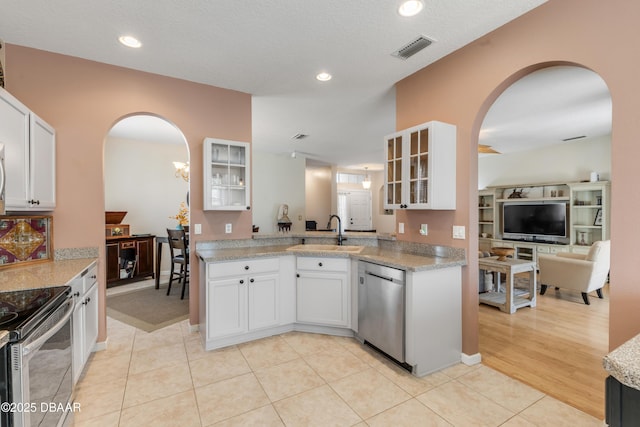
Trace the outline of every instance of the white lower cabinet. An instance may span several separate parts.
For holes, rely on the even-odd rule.
[[[329,326],[350,327],[350,309],[349,258],[299,257],[297,261],[297,277],[296,292],[297,322]]]
[[[210,349],[241,342],[260,336],[261,332],[275,328],[284,323],[293,323],[291,309],[281,308],[282,305],[291,305],[290,301],[293,290],[291,284],[293,280],[285,276],[293,276],[293,257],[281,257],[216,263],[201,263],[201,278],[205,278],[204,295],[201,294],[201,300],[206,302],[200,322],[200,327],[206,349]]]
[[[74,300],[75,306],[72,319],[73,331],[73,353],[72,357],[73,363],[73,371],[74,384],[77,382],[81,374],[90,354],[93,350],[97,340],[98,334],[98,296],[97,273],[97,263],[93,263],[70,283]]]

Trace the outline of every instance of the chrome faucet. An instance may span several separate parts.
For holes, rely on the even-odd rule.
[[[342,245],[344,240],[346,240],[347,239],[343,237],[342,233],[341,220],[339,216],[334,214],[330,215],[329,221],[326,228],[330,228],[331,224],[331,220],[336,217],[338,221],[338,245]]]

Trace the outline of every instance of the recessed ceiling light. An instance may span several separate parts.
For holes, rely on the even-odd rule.
[[[411,17],[417,15],[423,8],[423,2],[420,0],[410,0],[402,2],[398,9],[398,13],[402,16],[407,17]]]
[[[143,45],[142,44],[139,40],[132,36],[122,36],[118,38],[119,42],[128,47],[135,48],[139,48]]]
[[[322,72],[318,74],[317,73],[316,79],[320,81],[327,81],[331,80],[332,76],[332,75],[326,72]]]

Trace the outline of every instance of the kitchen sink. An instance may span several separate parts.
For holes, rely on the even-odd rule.
[[[288,251],[309,252],[339,252],[356,253],[360,253],[364,248],[364,246],[347,245],[343,245],[319,244],[300,244],[302,245],[297,245],[287,248]]]

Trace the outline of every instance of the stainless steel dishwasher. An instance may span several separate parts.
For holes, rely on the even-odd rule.
[[[405,271],[376,264],[359,261],[358,294],[358,338],[362,341],[370,344],[400,362],[405,362]]]

